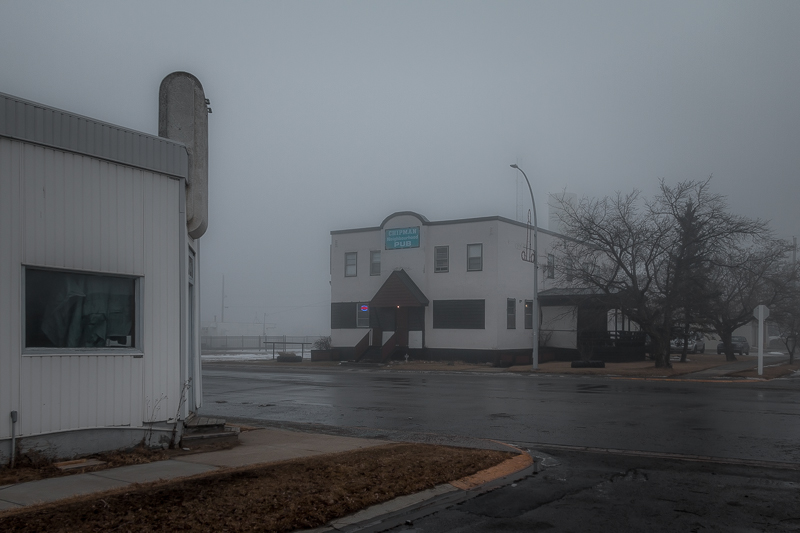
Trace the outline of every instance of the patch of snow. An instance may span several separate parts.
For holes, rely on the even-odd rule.
[[[225,362],[246,361],[273,361],[273,356],[271,352],[267,353],[262,352],[260,353],[236,353],[214,354],[203,354],[201,357],[203,361]],[[310,359],[310,353],[304,353],[304,359]]]

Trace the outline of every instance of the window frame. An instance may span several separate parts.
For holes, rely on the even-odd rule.
[[[381,276],[381,250],[376,250],[378,251],[372,250],[374,251],[370,251],[370,276]],[[376,262],[375,260],[376,255],[378,260]],[[377,270],[374,268],[377,264]]]
[[[345,252],[344,257],[344,277],[357,277],[357,260],[358,252]],[[352,256],[353,258],[353,264],[348,266],[348,258]],[[348,273],[348,267],[352,265],[353,273],[351,274]]]
[[[467,245],[467,271],[477,272],[483,270],[483,247],[482,243],[471,243]],[[480,264],[478,268],[472,268],[470,262],[470,250],[474,247],[478,247],[480,253],[477,257],[478,260],[479,258]]]
[[[434,273],[445,273],[449,272],[449,245],[445,245],[441,246],[434,246]],[[443,250],[445,255],[444,260],[444,266],[440,268],[439,261],[440,257],[437,257],[438,252]]]
[[[516,298],[507,298],[506,312],[507,318],[507,329],[511,330],[516,329],[516,311],[517,303]]]
[[[533,325],[533,300],[524,300],[524,329],[532,329]]]
[[[70,269],[46,267],[38,265],[23,263],[21,267],[21,306],[20,327],[21,355],[26,356],[73,356],[78,355],[101,356],[130,356],[137,358],[143,358],[144,328],[144,276],[78,269]],[[134,280],[134,298],[132,346],[74,347],[27,347],[27,274],[28,270],[33,270],[105,277],[113,277]]]

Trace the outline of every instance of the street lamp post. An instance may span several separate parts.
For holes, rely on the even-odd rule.
[[[534,272],[533,291],[534,289],[532,316],[533,346],[532,357],[532,370],[538,370],[538,360],[539,344],[538,340],[539,334],[539,316],[538,293],[538,246],[537,242],[538,232],[536,210],[535,201],[530,182],[527,177],[524,171],[515,164],[510,164],[511,167],[520,171],[523,175],[529,188],[533,209],[533,220]]]

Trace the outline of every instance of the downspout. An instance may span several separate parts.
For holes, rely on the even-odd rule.
[[[13,469],[15,465],[16,441],[15,426],[18,419],[18,415],[17,411],[11,411],[10,414],[12,424],[11,431],[11,460],[10,467]]]
[[[181,249],[179,260],[180,276],[179,275],[180,285],[179,296],[181,301],[180,310],[180,362],[181,360],[180,377],[181,395],[187,394],[187,400],[189,392],[184,387],[189,375],[189,371],[188,367],[190,356],[187,349],[188,343],[187,333],[188,319],[187,315],[188,297],[188,277],[187,268],[188,240],[186,222],[186,182],[182,178],[181,183],[179,199],[179,210],[181,214],[179,224],[180,245]],[[186,413],[179,413],[177,418],[186,417]],[[185,404],[184,409],[188,408]]]

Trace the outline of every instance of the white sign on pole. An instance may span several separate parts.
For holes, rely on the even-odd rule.
[[[769,315],[769,308],[763,304],[755,307],[753,314],[758,321],[758,374],[760,377],[763,373],[763,355],[764,333],[764,322]]]

